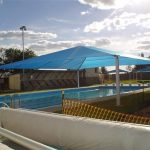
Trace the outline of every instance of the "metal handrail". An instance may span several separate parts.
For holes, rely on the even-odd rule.
[[[3,101],[2,102],[8,105],[7,103],[10,103],[10,107],[12,103],[12,100],[11,95],[6,95],[3,97]]]
[[[5,105],[8,109],[9,107],[9,105],[3,102],[0,102],[1,105],[2,103],[5,108]]]
[[[13,103],[14,107],[16,107],[16,103],[15,103],[18,96],[18,101],[19,107],[20,109],[21,103],[20,95],[18,94],[14,94],[13,96],[12,94]]]

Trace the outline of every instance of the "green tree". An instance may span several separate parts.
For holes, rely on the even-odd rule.
[[[4,48],[0,48],[0,64],[4,64],[4,58],[5,56],[4,51],[5,49]]]
[[[101,73],[103,74],[107,74],[107,69],[105,67],[101,67]]]
[[[7,49],[3,49],[3,53],[5,53],[3,55],[5,56],[1,57],[0,58],[0,62],[4,62],[4,64],[10,63],[22,60],[23,58],[23,53],[20,49],[14,48],[9,48]],[[31,57],[35,57],[37,55],[34,53],[35,52],[29,49],[25,49],[24,54],[24,59],[31,58]]]

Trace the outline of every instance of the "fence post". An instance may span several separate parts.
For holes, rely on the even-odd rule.
[[[63,106],[64,94],[64,90],[61,91],[62,101],[62,108],[63,110]]]
[[[10,98],[11,96],[10,101],[10,107],[13,108],[14,107],[13,104],[13,96],[11,94]]]

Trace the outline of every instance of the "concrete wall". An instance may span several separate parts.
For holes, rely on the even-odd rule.
[[[20,74],[17,74],[9,76],[9,89],[14,90],[21,90],[21,83]]]
[[[48,145],[53,145],[63,147],[67,149],[74,150],[149,150],[150,146],[150,141],[149,143],[150,135],[150,126],[139,125],[135,124],[131,124],[118,122],[114,122],[103,120],[86,118],[55,114],[51,113],[36,112],[28,111],[27,110],[2,108],[0,111],[0,123],[2,127],[6,129],[14,132],[34,140]]]
[[[36,90],[47,89],[62,88],[66,88],[77,87],[77,71],[33,71],[31,72],[25,73],[24,78],[24,80],[22,80],[22,89],[27,90]],[[96,71],[95,73],[95,69],[89,69],[87,70],[81,70],[80,73],[80,86],[83,86],[95,84],[99,84],[99,75]]]
[[[34,71],[29,70],[25,70],[24,77],[22,77],[22,73],[9,76],[9,89],[14,90],[22,90],[27,91],[38,90],[49,89],[64,88],[68,88],[77,87],[77,71],[70,71],[72,70],[64,71],[50,71],[38,70]],[[80,73],[80,86],[85,86],[89,85],[98,84],[100,83],[100,78],[99,74],[98,69],[88,69],[86,70],[81,70]],[[3,86],[4,87],[0,89],[5,89],[5,90],[7,89]],[[5,84],[6,86],[6,81]]]
[[[91,69],[86,69],[85,72],[85,77],[88,77],[86,78],[91,77],[97,77],[98,79],[99,75],[99,68],[93,68]]]

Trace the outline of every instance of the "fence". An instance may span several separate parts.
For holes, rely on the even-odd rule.
[[[4,103],[8,105],[9,107],[14,108],[18,108],[35,109],[41,109],[50,107],[61,106],[62,104],[62,96],[61,92],[43,92],[42,94],[40,93],[23,94],[14,94],[10,95],[0,96],[0,107],[2,107]]]
[[[126,114],[121,113],[105,109],[97,107],[95,107],[85,103],[73,100],[65,100],[67,99],[63,100],[63,106],[62,110],[64,114],[76,116],[86,117],[100,119],[115,121],[125,122],[132,123],[141,124],[150,125],[150,118],[149,118],[138,116]]]

